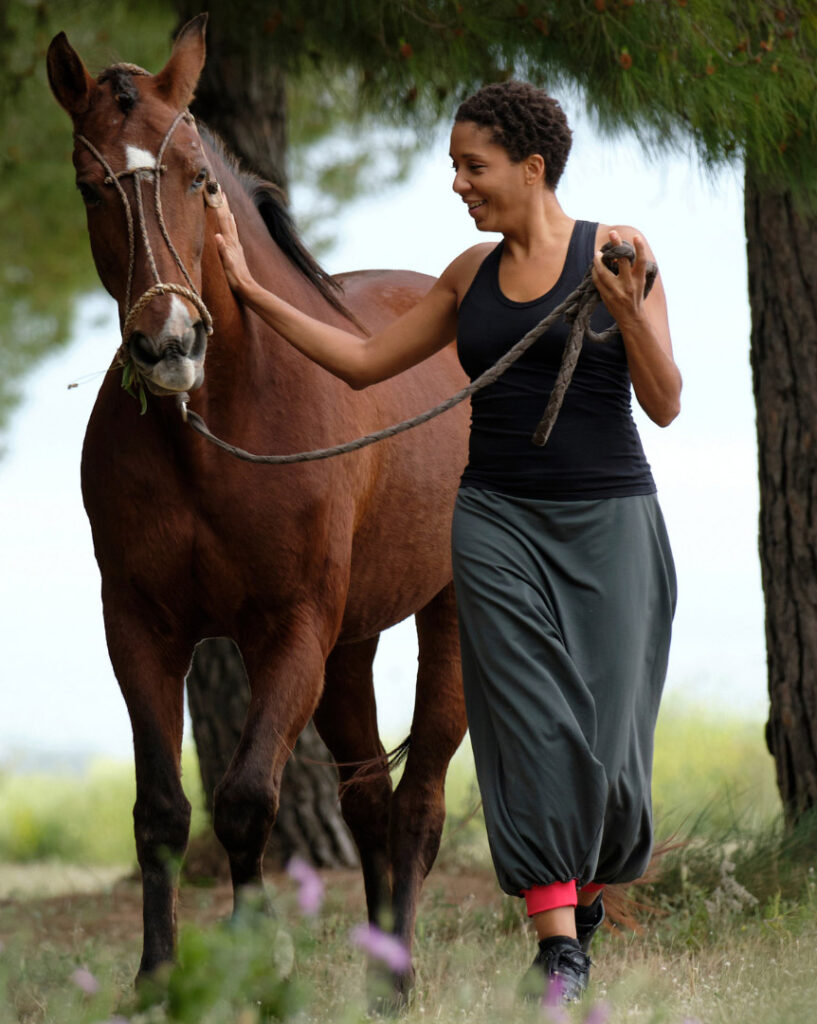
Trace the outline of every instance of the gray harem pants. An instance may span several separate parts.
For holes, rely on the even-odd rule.
[[[578,884],[632,881],[645,871],[652,848],[651,778],[654,730],[665,677],[676,594],[674,565],[662,514],[655,494],[580,501],[554,501],[514,497],[468,487],[460,489],[454,513],[452,542],[467,715],[492,856],[501,888],[514,896],[531,887],[576,879]]]

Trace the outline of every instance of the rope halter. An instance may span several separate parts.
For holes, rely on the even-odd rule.
[[[208,336],[213,333],[213,319],[182,260],[172,242],[165,223],[161,202],[161,175],[168,169],[162,161],[167,147],[176,128],[182,120],[191,125],[195,125],[194,119],[188,110],[183,110],[173,120],[160,145],[154,166],[146,166],[114,172],[99,150],[84,135],[76,134],[75,139],[84,145],[101,164],[106,173],[104,184],[115,187],[122,201],[127,223],[129,258],[122,339],[119,355],[126,359],[126,346],[134,325],[140,314],[156,296],[170,293],[179,295],[197,308]],[[188,285],[161,281],[148,234],[142,197],[141,182],[152,178],[155,184],[154,196],[156,217],[163,239]],[[121,178],[134,175],[134,189],[140,233],[145,249],[154,284],[132,303],[132,288],[135,264],[135,243],[134,216],[129,199],[121,183]],[[220,206],[222,201],[219,184],[213,179],[205,181],[204,198],[208,206]]]

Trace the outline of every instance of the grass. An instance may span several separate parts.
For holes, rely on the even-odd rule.
[[[725,832],[736,822],[749,831],[765,827],[780,813],[772,762],[763,745],[760,723],[716,716],[710,711],[669,699],[663,708],[656,735],[654,777],[654,803],[658,837],[689,830],[694,819],[705,818],[704,830]],[[0,768],[0,862],[27,863],[46,860],[89,865],[134,864],[131,810],[135,794],[132,764],[101,759],[94,761],[82,778],[31,774],[15,775],[11,767]],[[470,748],[466,740],[452,762],[447,781],[448,822],[443,857],[447,869],[468,869],[489,863]],[[186,792],[194,808],[192,835],[207,826],[194,750],[188,748],[183,755],[183,775]]]
[[[16,776],[10,768],[0,769],[0,862],[27,863],[47,861],[98,866],[111,865],[131,865],[135,863],[132,812],[135,795],[133,764],[96,758],[83,776],[64,776],[29,773]],[[207,826],[194,751],[186,751],[183,757],[183,775],[188,796],[194,807],[192,833]]]
[[[256,1024],[262,1020],[281,1019],[307,1024],[357,1024],[366,1018],[364,956],[348,941],[352,920],[339,894],[332,893],[314,923],[301,917],[292,888],[280,879],[276,918],[248,919],[241,925],[186,926],[181,935],[179,964],[148,999],[136,1000],[130,982],[138,960],[136,943],[112,944],[103,936],[83,936],[62,944],[15,938],[0,957],[0,1024],[98,1024],[120,1014],[133,1024]],[[677,1024],[690,1019],[706,1024],[812,1024],[817,987],[812,962],[817,933],[817,901],[813,889],[805,893],[796,914],[729,913],[709,921],[710,938],[704,948],[691,948],[669,919],[640,936],[603,934],[594,954],[594,987],[587,1005],[571,1011],[564,1021],[581,1022],[592,1008],[607,1004],[610,1023]],[[513,994],[521,969],[532,957],[532,942],[520,917],[497,895],[479,909],[437,897],[424,904],[416,950],[418,972],[415,999],[403,1019],[408,1024],[430,1021],[487,1024],[503,1019],[522,1023],[548,1020],[535,1008],[519,1007]],[[71,977],[78,968],[87,969],[100,986],[96,993],[85,993]]]
[[[817,815],[789,836],[782,833],[771,760],[763,749],[761,725],[726,719],[672,703],[665,709],[656,739],[655,800],[659,834],[680,836],[684,843],[664,856],[660,878],[637,891],[638,898],[654,907],[637,934],[621,930],[601,933],[594,949],[593,990],[586,1004],[561,1017],[515,1003],[515,985],[534,948],[519,901],[504,897],[487,878],[488,857],[468,747],[460,751],[449,776],[447,833],[419,913],[415,951],[418,984],[404,1024],[513,1021],[631,1021],[640,1024],[734,1024],[812,1024],[817,996],[814,954],[817,939]],[[138,895],[133,884],[96,903],[25,900],[0,904],[6,947],[0,953],[0,1024],[98,1024],[119,1019],[138,1024],[257,1024],[267,1020],[355,1024],[366,1019],[364,954],[350,942],[350,928],[363,917],[359,880],[353,875],[330,874],[326,901],[315,919],[300,914],[295,883],[285,876],[275,878],[277,917],[251,917],[239,924],[214,924],[214,893],[187,889],[178,964],[150,995],[135,999],[131,983],[139,957]],[[99,763],[84,780],[0,778],[0,859],[33,859],[38,853],[99,864],[132,862],[130,768]],[[110,825],[110,835],[87,835],[70,823],[89,819]],[[116,928],[116,910],[128,897],[134,919]],[[185,780],[197,806],[195,765],[188,761]]]

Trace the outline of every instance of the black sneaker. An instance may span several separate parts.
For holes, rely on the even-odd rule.
[[[519,994],[522,998],[539,1001],[546,1000],[555,1004],[576,1002],[581,998],[588,985],[591,960],[580,947],[578,940],[569,937],[559,936],[539,941],[539,953],[519,984]]]
[[[577,905],[575,914],[577,937],[582,950],[587,955],[593,937],[605,919],[605,911],[601,892],[595,900],[587,906]]]

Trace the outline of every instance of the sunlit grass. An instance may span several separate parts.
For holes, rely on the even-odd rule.
[[[178,966],[149,993],[136,1000],[131,983],[138,957],[133,945],[116,945],[101,935],[60,944],[12,940],[0,955],[0,1024],[98,1024],[119,1014],[133,1024],[255,1024],[276,1018],[306,1024],[359,1024],[366,1019],[366,963],[349,938],[355,921],[332,893],[315,921],[301,916],[293,889],[279,877],[275,919],[251,917],[242,924],[183,927]],[[600,1002],[609,1006],[608,1024],[629,1020],[638,1024],[735,1024],[811,1024],[817,989],[812,955],[817,936],[817,900],[814,890],[804,892],[796,918],[753,911],[718,913],[708,919],[709,941],[692,949],[669,920],[659,928],[647,923],[643,935],[602,933],[594,951],[593,984],[585,1005],[570,1010],[563,1023],[579,1024]],[[412,1003],[402,1019],[408,1024],[430,1021],[472,1024],[549,1021],[537,1008],[519,1004],[514,996],[518,979],[533,956],[534,943],[521,916],[505,913],[503,897],[497,896],[478,909],[439,901],[424,905],[415,952],[417,983]],[[72,976],[79,967],[88,970],[100,988],[86,992]],[[88,989],[88,978],[78,979]]]
[[[656,909],[642,919],[642,933],[602,932],[594,949],[593,986],[588,1001],[562,1018],[565,1024],[582,1024],[590,1011],[608,1007],[607,1021],[641,1024],[812,1024],[817,996],[813,951],[817,942],[817,817],[789,836],[781,830],[772,763],[763,746],[762,726],[669,702],[657,734],[654,795],[659,833],[675,833],[682,845],[664,858],[662,877],[637,895]],[[29,903],[20,904],[5,950],[0,951],[0,1024],[95,1024],[120,1017],[132,1024],[256,1024],[276,1018],[304,1024],[358,1024],[366,1019],[366,967],[363,954],[350,941],[350,930],[363,916],[362,900],[350,914],[349,891],[329,889],[322,911],[313,921],[300,915],[293,880],[277,876],[276,918],[250,920],[245,926],[191,925],[192,919],[213,918],[207,891],[187,890],[179,964],[141,1004],[133,996],[132,981],[138,962],[138,934],[114,941],[95,931],[87,906],[73,938],[49,941],[48,913],[28,935]],[[490,865],[468,744],[456,756],[447,783],[448,817],[444,842],[418,918],[415,956],[418,984],[404,1024],[549,1020],[536,1008],[517,1004],[516,983],[533,956],[534,944],[519,901],[504,896],[491,884],[477,886],[478,897],[467,894]],[[95,864],[133,862],[130,810],[133,798],[132,766],[98,761],[83,779],[0,776],[0,858],[33,862],[42,855]],[[185,786],[202,822],[198,775],[193,757],[185,756]],[[100,987],[84,992],[73,975],[82,966]]]
[[[780,813],[780,804],[775,782],[774,763],[765,745],[763,722],[687,703],[672,695],[664,702],[656,729],[653,783],[653,802],[659,834],[666,834],[706,808],[713,823],[724,825],[741,819],[749,827],[765,824]]]
[[[761,723],[720,716],[708,710],[669,700],[662,711],[656,736],[653,797],[658,836],[686,831],[704,815],[706,831],[723,832],[738,822],[748,830],[768,825],[780,813],[772,761],[765,748]],[[134,860],[131,811],[135,793],[132,764],[98,758],[82,777],[32,774],[16,775],[10,766],[0,767],[0,862],[59,861],[89,865],[131,864]],[[470,748],[467,738],[450,766],[446,788],[448,815],[440,864],[448,870],[490,865]],[[194,750],[187,749],[183,758],[183,782],[194,809],[192,835],[207,826]]]
[[[58,861],[88,865],[129,865],[135,862],[132,811],[135,795],[133,764],[100,758],[92,761],[82,776],[28,773],[16,774],[10,769],[0,770],[0,861],[15,862]],[[183,760],[183,774],[185,789],[194,809],[192,832],[201,829],[205,823],[200,781],[194,751],[186,751]]]

